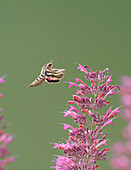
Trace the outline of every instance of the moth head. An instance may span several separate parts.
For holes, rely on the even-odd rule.
[[[50,63],[47,64],[47,69],[51,69],[53,65],[54,64],[50,62]]]
[[[53,66],[53,63],[49,63],[48,66],[51,67]]]

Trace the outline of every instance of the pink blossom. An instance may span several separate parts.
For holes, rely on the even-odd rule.
[[[14,160],[15,162],[14,157],[9,157],[11,158],[8,158],[4,160],[0,160],[0,170],[5,170],[6,165],[10,163],[10,162],[14,162]]]
[[[1,92],[0,94],[0,98],[4,97],[3,96]]]
[[[1,77],[0,78],[0,82],[1,84],[5,83],[4,77],[5,79],[6,75],[5,75]]]
[[[67,87],[72,88],[70,87],[74,86],[78,87],[80,85],[77,85],[77,84],[73,82],[69,82],[70,85]]]
[[[120,80],[122,81],[121,90],[121,101],[123,105],[123,112],[121,113],[121,117],[126,120],[127,120],[127,124],[128,123],[126,127],[122,129],[122,135],[125,140],[124,140],[120,142],[116,142],[113,147],[112,152],[111,165],[113,169],[120,170],[131,170],[131,78],[126,76],[125,76]]]
[[[124,170],[130,170],[131,164],[130,160],[127,156],[121,155],[123,156],[114,157],[111,161],[111,166],[115,168],[113,169]]]
[[[7,148],[7,144],[13,142],[13,137],[8,133],[4,133],[4,128],[7,126],[5,125],[6,126],[1,125],[0,132],[0,160],[1,158],[0,163],[0,170],[5,170],[7,164],[11,163],[9,162],[14,162],[14,157],[9,157],[10,153],[10,152]],[[5,76],[2,76],[0,79],[0,83],[5,83],[5,79],[4,81]],[[3,117],[4,116],[0,115],[0,124],[2,124]],[[3,95],[0,93],[0,97],[1,99]],[[2,112],[2,108],[0,108],[0,112]]]
[[[68,129],[69,128],[73,130],[75,129],[70,125],[66,124],[62,124],[65,125],[63,126],[64,130]],[[61,124],[63,123],[59,123]]]
[[[126,106],[131,107],[131,95],[125,95],[121,97],[121,102]]]
[[[63,113],[65,113],[64,117],[71,116],[72,116],[72,118],[78,117],[76,116],[79,115],[75,112],[73,112],[69,110],[70,111],[66,111]]]
[[[78,63],[79,67],[77,69],[81,70],[80,71],[88,74],[88,73],[84,66],[83,66],[79,64]]]
[[[86,74],[85,77],[86,81],[84,81],[78,78],[75,78],[76,82],[69,82],[69,88],[75,86],[76,93],[73,96],[73,100],[68,101],[69,107],[64,112],[64,117],[71,116],[75,124],[75,127],[67,124],[63,124],[64,131],[68,129],[68,138],[63,144],[62,142],[54,144],[54,148],[57,148],[63,151],[63,156],[56,155],[57,158],[54,159],[55,164],[54,168],[57,170],[96,170],[99,166],[99,161],[104,161],[109,158],[106,155],[109,150],[108,145],[107,133],[102,132],[104,127],[110,125],[114,125],[113,121],[116,117],[119,112],[119,107],[113,109],[113,106],[111,107],[104,113],[100,110],[109,104],[106,98],[115,94],[116,92],[116,87],[119,91],[119,87],[114,85],[110,85],[110,82],[112,82],[111,76],[106,75],[109,71],[108,67],[102,71],[98,72],[98,71],[93,72],[91,68],[85,65],[83,66],[79,64],[78,69],[82,72]],[[88,81],[89,86],[85,82]],[[71,105],[75,103],[75,107]],[[101,147],[104,146],[104,148]]]
[[[85,85],[86,85],[81,79],[77,78],[74,79],[76,79],[75,83],[78,83],[79,82]]]

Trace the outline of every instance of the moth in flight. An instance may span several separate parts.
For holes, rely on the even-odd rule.
[[[53,64],[53,61],[58,57],[60,56],[56,56],[53,60],[49,60],[49,62],[42,67],[40,75],[39,75],[35,81],[31,83],[28,87],[33,87],[38,86],[44,82],[51,83],[56,83],[60,82],[60,80],[64,77],[65,69],[62,69],[52,68]]]

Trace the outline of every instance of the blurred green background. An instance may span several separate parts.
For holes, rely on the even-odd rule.
[[[74,81],[74,77],[84,77],[84,75],[77,70],[75,62],[88,65],[94,70],[101,70],[107,67],[111,68],[109,73],[113,73],[113,84],[119,84],[121,75],[127,75],[131,76],[130,42],[130,35],[131,26],[130,22],[131,10],[131,1],[129,0],[75,0],[0,0],[0,75],[9,74],[6,78],[6,84],[2,85],[0,91],[4,95],[0,105],[4,110],[3,114],[5,118],[4,123],[11,122],[13,123],[5,130],[15,135],[14,142],[8,145],[13,155],[19,154],[16,158],[16,162],[7,166],[7,170],[47,170],[53,165],[52,160],[55,154],[63,154],[54,149],[50,142],[57,142],[67,137],[67,133],[59,123],[65,122],[73,125],[73,121],[69,118],[64,119],[59,112],[64,110],[67,106],[65,105],[74,93],[74,88],[68,89],[68,85],[63,81]],[[67,67],[68,71],[61,83],[52,85],[46,84],[44,87],[40,86],[33,88],[26,88],[38,76],[42,66],[57,55],[61,57]],[[126,123],[117,118],[114,125],[104,129],[108,132],[108,140],[109,148],[117,140],[121,139],[121,134],[120,129]],[[109,160],[100,163],[99,170],[110,169],[109,165]],[[120,106],[119,96],[113,96],[111,105]],[[54,61],[54,66],[60,68],[65,68],[59,58]],[[110,157],[110,152],[108,156]]]

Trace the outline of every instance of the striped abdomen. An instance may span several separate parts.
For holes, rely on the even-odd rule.
[[[32,83],[27,87],[32,87],[37,86],[41,84],[45,81],[45,76],[41,74],[42,75],[38,75],[40,76]]]

